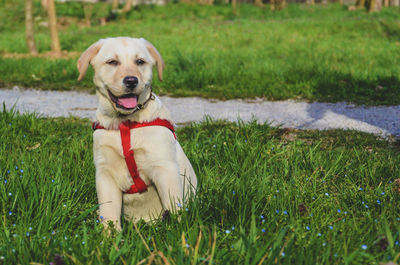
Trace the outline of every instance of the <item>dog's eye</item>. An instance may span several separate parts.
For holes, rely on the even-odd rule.
[[[109,60],[105,62],[110,65],[116,66],[120,63],[116,60],[112,59]]]
[[[145,61],[142,59],[138,59],[134,62],[138,65],[142,65],[145,64]]]

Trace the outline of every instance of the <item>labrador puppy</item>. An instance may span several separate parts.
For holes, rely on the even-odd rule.
[[[121,229],[120,217],[123,209],[123,214],[126,219],[135,222],[141,219],[148,221],[158,218],[165,212],[176,212],[188,198],[196,192],[197,181],[195,173],[189,161],[177,140],[168,128],[161,126],[152,126],[130,129],[130,145],[134,152],[134,157],[140,177],[148,187],[146,192],[130,194],[125,193],[134,183],[129,171],[124,157],[119,128],[120,124],[129,121],[139,123],[145,123],[160,119],[166,120],[172,123],[172,119],[170,113],[160,100],[152,91],[152,72],[153,66],[157,66],[158,78],[162,81],[164,64],[160,54],[152,44],[143,38],[139,39],[124,37],[101,39],[89,47],[80,57],[77,64],[79,75],[78,81],[83,79],[90,63],[94,70],[94,82],[99,103],[96,114],[97,121],[103,128],[94,131],[93,138],[94,161],[96,168],[96,187],[99,205],[100,219],[105,225],[111,220],[117,229]]]

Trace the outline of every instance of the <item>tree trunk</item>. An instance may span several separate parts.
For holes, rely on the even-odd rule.
[[[46,0],[41,0],[41,4],[44,9],[47,10],[48,5],[48,1]]]
[[[389,0],[384,0],[384,6],[387,7],[389,6]]]
[[[286,0],[280,0],[279,3],[279,10],[281,10],[285,8],[286,6]]]
[[[370,0],[370,2],[368,4],[368,12],[376,12],[381,10],[382,4],[382,0]]]
[[[237,9],[237,0],[232,0],[232,11],[235,16],[239,15],[238,14]]]
[[[112,11],[116,11],[118,8],[119,4],[119,0],[112,0]]]
[[[90,3],[83,3],[84,7],[83,5],[85,20],[85,22],[87,27],[91,27],[91,19],[93,11],[93,5]]]
[[[26,39],[28,48],[30,53],[32,54],[36,54],[38,53],[35,45],[34,35],[33,20],[33,15],[32,0],[25,0],[25,14],[26,34]]]
[[[48,14],[49,24],[51,36],[51,45],[52,51],[56,53],[60,53],[61,51],[59,39],[58,35],[57,26],[56,12],[55,7],[54,0],[48,0],[48,10],[47,8]]]
[[[357,0],[356,5],[357,8],[364,8],[365,4],[365,0]]]
[[[263,0],[255,0],[254,4],[259,7],[264,7],[264,5],[262,1]]]
[[[400,2],[399,0],[390,0],[390,6],[399,6]]]
[[[368,12],[374,12],[375,10],[375,6],[376,0],[370,0],[368,6]]]
[[[272,11],[278,11],[284,9],[286,5],[286,0],[270,0],[271,8]],[[314,4],[314,1],[313,2]]]
[[[131,10],[132,6],[132,0],[126,0],[125,5],[123,9],[123,12],[129,12]]]

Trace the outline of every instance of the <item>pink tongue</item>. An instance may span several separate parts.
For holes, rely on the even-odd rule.
[[[137,105],[137,98],[135,97],[130,97],[128,98],[119,98],[118,100],[118,104],[126,108],[135,108]]]

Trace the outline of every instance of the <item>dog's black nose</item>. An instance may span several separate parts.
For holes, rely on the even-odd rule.
[[[123,84],[128,88],[132,89],[136,87],[138,83],[139,82],[137,77],[135,76],[126,76],[123,80]]]

